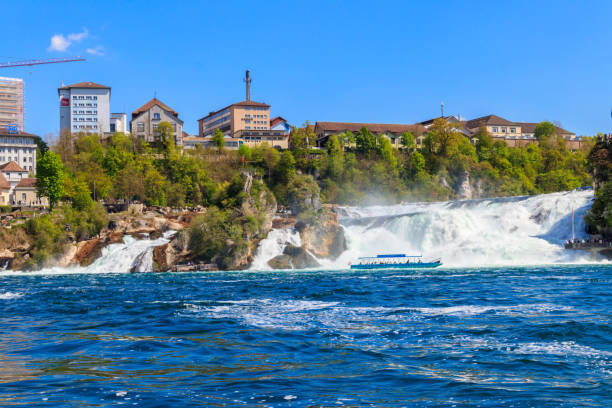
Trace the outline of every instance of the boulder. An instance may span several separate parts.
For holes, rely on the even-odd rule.
[[[292,262],[291,264],[292,259],[291,256],[284,254],[275,257],[268,261],[268,264],[271,268],[276,269],[292,269],[293,267]]]
[[[336,213],[330,209],[326,209],[325,214],[313,223],[307,223],[303,221],[298,221],[295,226],[296,230],[300,233],[303,248],[319,258],[324,258],[337,259],[347,248],[346,241],[343,228],[340,226]]]
[[[105,241],[101,239],[95,239],[79,242],[77,246],[76,254],[74,256],[74,262],[82,266],[87,266],[94,262],[101,254],[102,250],[106,245]]]
[[[296,269],[311,268],[320,266],[320,265],[313,256],[306,251],[303,247],[297,247],[293,245],[288,244],[283,251],[283,254],[289,256],[291,260],[291,265]]]

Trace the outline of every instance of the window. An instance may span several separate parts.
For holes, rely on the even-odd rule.
[[[154,113],[153,116],[153,120],[160,120],[160,114],[158,113]]]
[[[144,123],[140,122],[138,123],[137,124],[137,131],[140,132],[144,132],[145,128],[144,130]]]
[[[153,124],[153,130],[156,131],[158,130],[158,126],[160,125],[157,124]]]
[[[96,100],[97,100],[97,96],[93,96],[93,99]]]
[[[516,128],[512,127],[510,129],[510,133],[516,133]]]
[[[502,127],[501,129],[502,133],[506,133],[507,129],[506,127]]]
[[[496,127],[492,127],[492,132],[497,133],[498,132],[498,128]]]

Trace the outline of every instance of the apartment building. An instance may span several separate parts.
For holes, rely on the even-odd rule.
[[[37,146],[35,142],[36,136],[16,129],[11,127],[5,128],[0,128],[0,166],[12,162],[16,164],[27,172],[36,172],[36,152]]]
[[[169,122],[173,127],[175,138],[175,143],[178,147],[183,145],[183,126],[184,122],[178,117],[178,113],[157,99],[154,98],[132,113],[132,117],[130,123],[130,130],[133,136],[141,139],[149,143],[154,143],[159,141],[159,137],[158,128],[160,123],[164,121]]]
[[[14,127],[19,131],[24,131],[24,83],[22,79],[14,78],[0,77],[0,128]]]
[[[200,137],[211,136],[217,128],[225,135],[232,137],[239,131],[244,130],[269,130],[270,126],[270,105],[263,103],[246,100],[241,102],[230,105],[217,111],[211,112],[206,116],[198,120],[199,134]]]
[[[111,88],[106,86],[90,82],[83,82],[58,88],[58,92],[60,103],[60,130],[63,131],[67,130],[73,132],[87,132],[103,134],[110,132],[110,104]]]

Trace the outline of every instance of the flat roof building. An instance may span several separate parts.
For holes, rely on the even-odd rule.
[[[90,82],[83,82],[58,88],[58,92],[60,104],[60,131],[80,132],[97,133],[102,134],[110,132],[110,102],[111,88],[106,86]]]
[[[35,141],[38,136],[21,131],[17,131],[13,128],[4,128],[0,127],[0,166],[13,162],[21,168],[28,172],[36,173],[36,158],[37,146]]]

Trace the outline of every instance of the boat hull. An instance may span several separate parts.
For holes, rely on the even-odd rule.
[[[424,263],[410,262],[412,263],[392,264],[355,264],[350,266],[351,269],[412,269],[431,268],[435,268],[441,266],[441,262],[434,262]]]

